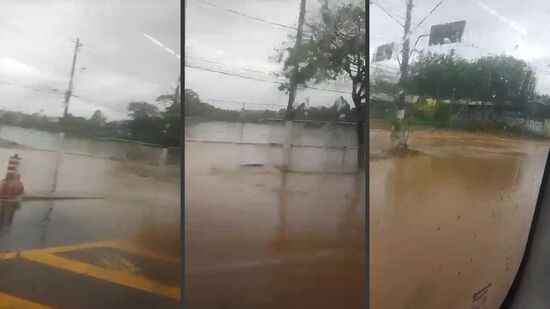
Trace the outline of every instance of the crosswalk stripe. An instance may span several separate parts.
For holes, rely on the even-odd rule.
[[[53,309],[50,307],[46,306],[28,301],[17,297],[6,294],[0,292],[0,309]]]
[[[21,257],[25,259],[73,272],[126,286],[148,292],[164,296],[173,299],[180,300],[180,287],[166,285],[159,282],[147,279],[141,276],[121,271],[113,270],[100,267],[64,258],[43,252],[36,251],[34,252],[25,252],[21,253]]]

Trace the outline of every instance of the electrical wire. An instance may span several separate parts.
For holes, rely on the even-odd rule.
[[[270,21],[263,18],[236,11],[237,10],[228,9],[214,4],[208,1],[202,0],[191,0],[194,2],[198,2],[206,4],[210,6],[219,10],[234,14],[243,17],[251,19],[275,26],[279,28],[294,30],[298,30],[297,29],[296,27],[289,26],[282,24]]]
[[[207,63],[219,65],[228,67],[232,67],[240,69],[244,71],[252,72],[254,73],[269,74],[269,72],[256,70],[245,68],[237,66],[231,65],[226,64],[205,59],[200,58],[192,56],[186,56],[186,58],[193,59],[200,61],[206,62]]]
[[[276,106],[285,107],[288,105],[284,104],[280,104],[260,103],[256,102],[236,101],[228,100],[218,99],[209,99],[207,98],[202,100],[216,102],[232,103],[239,104],[252,105],[271,106]]]
[[[369,3],[374,4],[386,14],[396,22],[402,27],[404,27],[404,24],[403,24],[394,16],[383,7],[379,4],[378,3],[371,0]]]
[[[59,89],[53,88],[45,89],[41,89],[28,86],[24,85],[11,83],[4,80],[0,80],[0,85],[5,85],[15,87],[17,87],[29,90],[38,92],[55,93],[59,93]]]
[[[83,102],[95,105],[111,110],[119,113],[126,114],[127,112],[126,110],[124,111],[119,110],[109,106],[106,106],[102,104],[96,102],[86,98],[84,98],[78,95],[72,94],[71,96],[76,98]]]
[[[256,78],[251,77],[238,74],[220,71],[209,68],[206,68],[188,64],[187,63],[186,67],[199,70],[216,73],[228,76],[236,77],[251,80],[270,83],[282,85],[286,83],[275,81]],[[308,86],[303,87],[306,89],[312,89],[322,91],[339,93],[350,94],[352,93],[348,91],[342,91],[334,89],[316,88],[318,87]]]
[[[230,67],[239,69],[245,71],[262,74],[265,75],[269,75],[271,72],[255,70],[243,67],[232,65],[230,65],[205,59],[200,58],[192,56],[186,56],[186,58],[194,59],[195,60],[217,65],[225,67]],[[335,87],[337,86],[335,82],[326,81],[326,83],[330,85]]]
[[[395,5],[390,3],[385,0],[376,0],[378,3],[384,6],[389,10],[387,11],[393,11],[394,14],[399,16],[400,17],[404,20],[405,18],[405,12],[401,9],[399,8]]]
[[[444,1],[445,0],[440,0],[440,1],[425,17],[418,23],[413,31],[414,31],[419,28],[424,21],[436,11]]]

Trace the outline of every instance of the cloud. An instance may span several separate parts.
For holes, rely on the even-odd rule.
[[[125,112],[128,103],[132,101],[146,101],[154,103],[156,98],[161,94],[172,93],[173,89],[169,86],[163,85],[153,82],[140,79],[132,75],[126,75],[113,72],[90,72],[89,74],[83,75],[79,83],[75,85],[75,93],[104,106],[111,106],[113,111]]]
[[[2,57],[0,60],[0,77],[5,81],[21,85],[43,84],[52,86],[61,81],[60,77],[50,73],[44,72],[30,65],[16,59],[8,57]]]
[[[102,104],[114,111],[124,111],[129,100],[152,100],[174,87],[179,73],[179,59],[169,51],[179,54],[180,38],[180,0],[164,0],[157,3],[146,0],[121,1],[91,0],[72,1],[68,0],[21,1],[17,0],[4,0],[0,16],[0,46],[0,79],[4,81],[0,86],[0,108],[27,111],[37,111],[44,108],[46,114],[59,115],[62,111],[60,103],[63,99],[63,92],[67,87],[74,48],[74,41],[78,36],[84,45],[78,55],[75,76],[75,93],[88,100],[80,102],[76,97],[69,110],[75,115],[87,116]],[[163,50],[143,37],[143,33],[149,34],[167,45],[170,50]],[[59,88],[59,93],[34,92],[30,87],[38,89]],[[85,65],[86,71],[78,70]]]
[[[0,74],[10,76],[36,76],[40,74],[40,71],[30,66],[15,59],[11,58],[0,58]]]

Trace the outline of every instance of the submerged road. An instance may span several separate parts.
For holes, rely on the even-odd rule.
[[[62,191],[94,196],[101,195],[106,199],[60,200],[24,200],[19,203],[0,201],[0,289],[0,309],[30,308],[77,309],[83,308],[180,308],[180,220],[179,185],[175,180],[159,179],[150,167],[96,158],[65,155],[62,161],[58,190]],[[51,154],[38,151],[16,150],[23,158],[21,178],[29,195],[47,191],[51,184]],[[9,149],[0,149],[0,157],[6,157],[16,151]]]
[[[175,242],[177,238],[154,229],[159,209],[137,205],[124,205],[106,200],[71,200],[67,201],[25,202],[19,204],[12,202],[1,202],[0,208],[0,308],[178,308],[180,299],[180,264],[178,256],[158,247],[159,243]],[[177,248],[177,243],[172,243],[173,248]]]
[[[190,308],[216,309],[221,308],[289,308],[364,308],[366,296],[365,265],[365,237],[364,178],[351,174],[311,173],[284,173],[266,166],[237,167],[224,165],[223,156],[215,158],[203,154],[217,152],[217,144],[197,146],[189,143],[186,147],[185,205],[185,305]]]
[[[409,308],[499,308],[516,274],[524,252],[550,143],[546,141],[492,134],[421,128],[414,131],[409,141],[410,153],[398,155],[383,152],[389,145],[389,130],[371,128],[370,191],[370,306],[374,308],[394,309]]]

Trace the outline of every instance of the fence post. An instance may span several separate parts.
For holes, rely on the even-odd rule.
[[[62,131],[58,136],[56,154],[54,170],[53,183],[52,187],[51,192],[55,192],[57,188],[58,177],[61,160],[63,152],[63,147],[65,134]]]
[[[160,168],[164,168],[166,165],[167,158],[168,152],[168,148],[163,148],[161,151],[159,162],[159,166]]]
[[[343,150],[342,163],[342,167],[343,171],[345,171],[345,167],[346,151],[346,146],[343,146]]]

